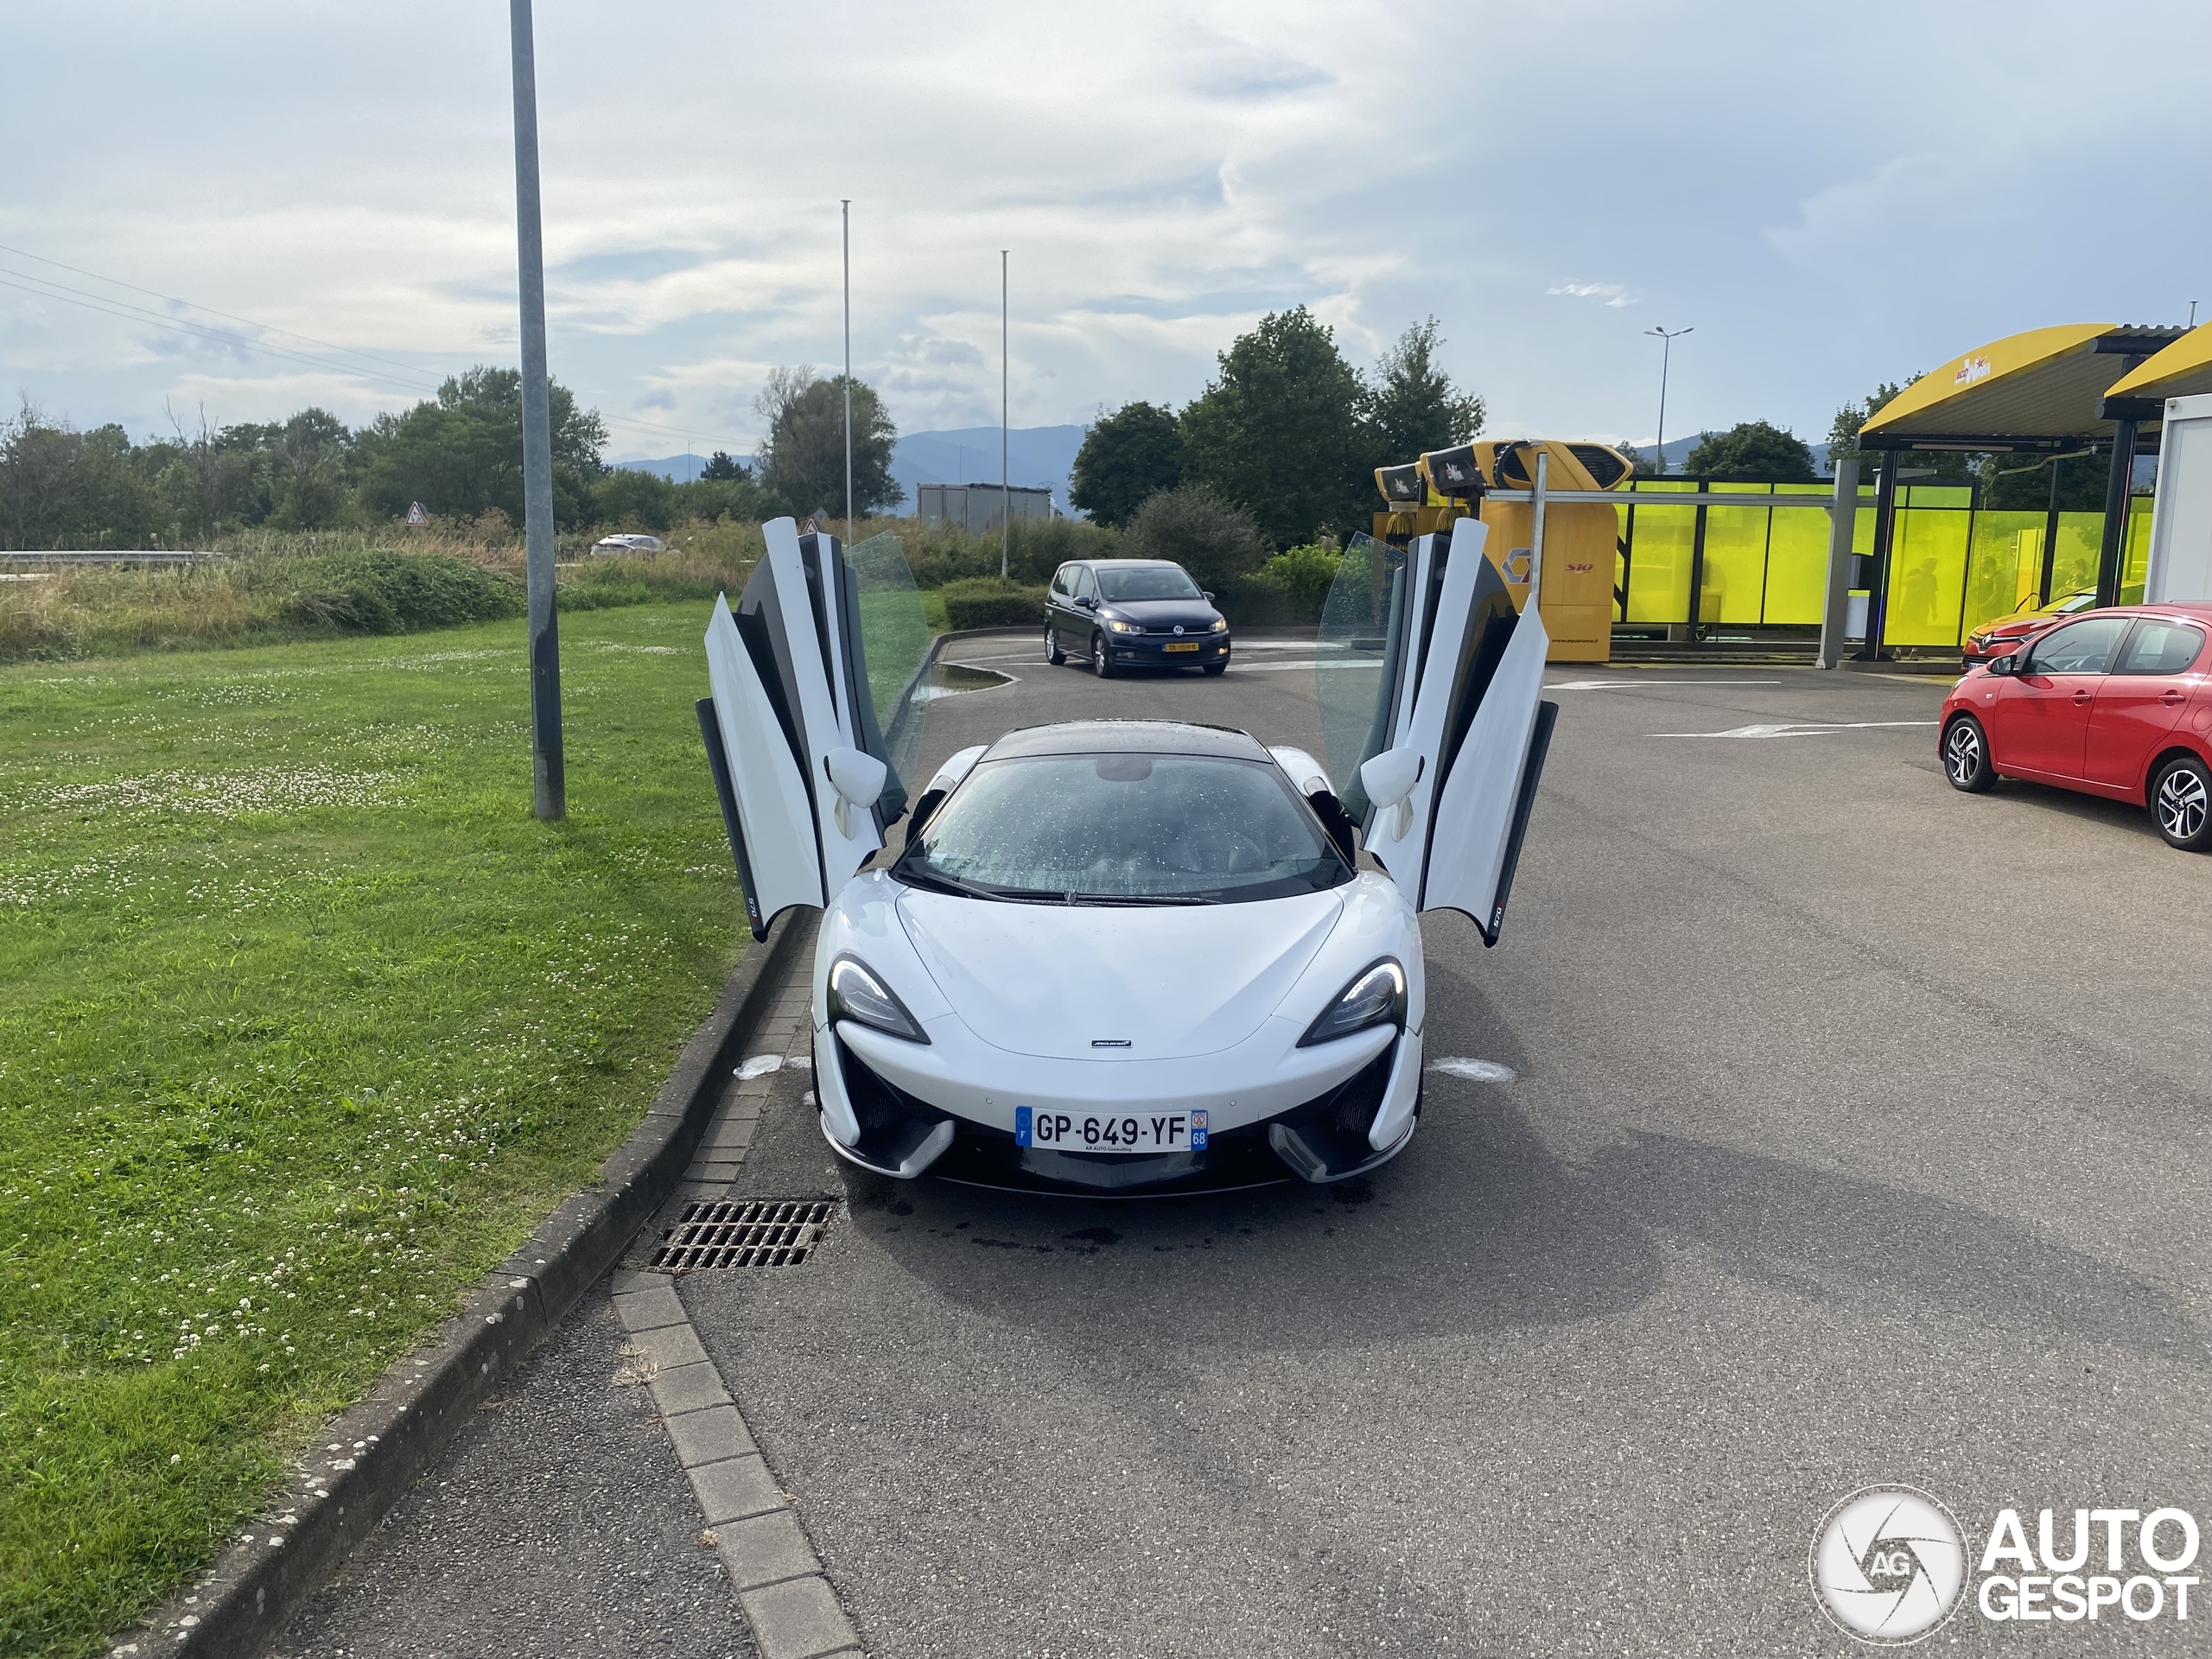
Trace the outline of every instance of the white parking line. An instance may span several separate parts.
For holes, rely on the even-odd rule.
[[[1659,687],[1676,685],[1708,685],[1728,686],[1775,685],[1783,683],[1777,679],[1669,679],[1642,680],[1592,680],[1545,683],[1545,690],[1589,690]]]
[[[1719,731],[1688,733],[1663,733],[1649,734],[1655,737],[1760,739],[1819,735],[1841,730],[1934,727],[1940,723],[1935,720],[1855,722],[1807,722],[1758,723]]]

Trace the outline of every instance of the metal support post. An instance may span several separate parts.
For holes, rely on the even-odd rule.
[[[1010,499],[1008,456],[1009,399],[1010,375],[1008,351],[1008,304],[1007,250],[1002,250],[1001,360],[1002,364],[1001,475],[1001,581],[1008,578],[1010,551]]]
[[[2096,605],[2101,607],[2117,604],[2129,509],[2129,498],[2139,424],[2131,417],[2115,420],[2113,453],[2108,478],[2096,584]]]
[[[846,544],[851,547],[854,532],[854,488],[850,320],[849,199],[841,199],[842,227],[844,352],[843,397]]]
[[[540,821],[556,821],[565,817],[565,785],[555,594],[555,529],[551,482],[549,391],[531,0],[510,0],[517,200],[529,656],[533,750],[534,813]]]
[[[1540,612],[1548,481],[1548,454],[1540,448],[1537,454],[1531,501],[1531,529],[1529,589],[1527,607]]]
[[[1866,638],[1858,659],[1866,661],[1879,661],[1882,649],[1884,617],[1895,521],[1895,503],[1900,452],[1885,451],[1877,483],[1872,570],[1870,576]]]
[[[1821,669],[1834,670],[1845,652],[1852,551],[1854,540],[1859,463],[1856,457],[1839,458],[1834,464],[1835,479],[1825,602],[1817,662]]]
[[[2065,461],[2059,458],[2050,462],[2051,477],[2037,590],[2038,607],[2050,603],[2055,569],[2056,545],[2059,529],[2061,493],[2060,470]]]

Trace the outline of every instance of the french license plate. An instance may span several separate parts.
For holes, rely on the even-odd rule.
[[[1208,1111],[1202,1109],[1182,1112],[1061,1113],[1018,1105],[1014,1116],[1017,1146],[1075,1152],[1146,1154],[1207,1149],[1209,1135]]]
[[[1197,652],[1199,648],[1199,642],[1194,641],[1173,642],[1166,644],[1163,648],[1166,652]]]

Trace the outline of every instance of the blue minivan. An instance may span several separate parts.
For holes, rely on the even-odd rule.
[[[1071,655],[1085,658],[1102,679],[1132,667],[1198,667],[1211,677],[1225,672],[1231,657],[1228,623],[1184,569],[1166,560],[1110,559],[1069,563],[1058,569],[1048,593],[1044,644],[1048,662],[1061,664]]]

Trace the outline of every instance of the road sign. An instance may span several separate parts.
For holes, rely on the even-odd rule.
[[[405,514],[404,522],[411,529],[420,529],[428,525],[429,515],[419,501],[411,502]]]

